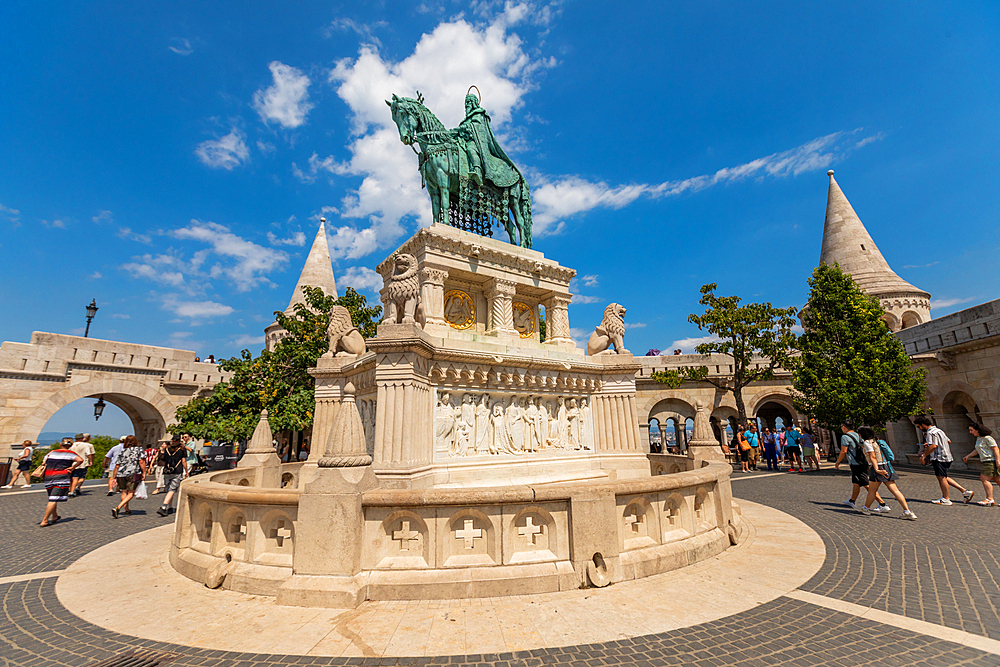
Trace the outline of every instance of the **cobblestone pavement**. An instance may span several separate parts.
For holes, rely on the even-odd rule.
[[[170,666],[345,665],[445,664],[502,666],[558,664],[579,665],[796,665],[923,665],[999,665],[999,656],[785,597],[740,614],[678,631],[606,643],[505,654],[432,658],[342,659],[231,653],[168,645],[109,632],[78,619],[61,606],[55,594],[55,577],[0,584],[0,665],[88,667],[127,652],[140,650],[174,654]],[[996,579],[1000,510],[975,506],[938,507],[928,504],[936,489],[934,479],[922,473],[905,474],[899,485],[913,499],[912,507],[920,517],[917,522],[901,522],[896,505],[892,515],[865,517],[838,505],[850,492],[849,477],[842,473],[764,476],[757,472],[734,482],[734,495],[785,510],[814,528],[828,545],[827,562],[803,590],[990,637],[998,637],[1000,592]],[[82,554],[125,535],[159,525],[154,498],[134,505],[146,513],[112,521],[109,500],[94,491],[65,505],[64,516],[77,518],[45,529],[36,527],[45,500],[41,494],[0,495],[1,577],[64,568]],[[134,599],[137,614],[156,614]],[[962,480],[962,484],[982,494],[978,482]],[[108,585],[113,585],[114,573],[108,573]]]

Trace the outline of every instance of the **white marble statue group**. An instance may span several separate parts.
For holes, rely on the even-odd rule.
[[[441,391],[435,411],[435,450],[451,457],[495,455],[521,455],[548,450],[594,450],[594,436],[591,409],[587,398],[527,396],[523,395],[499,396],[466,392],[459,401],[453,402],[451,393]]]

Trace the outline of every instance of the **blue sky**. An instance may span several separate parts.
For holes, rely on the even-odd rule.
[[[997,120],[1000,116],[1000,6],[995,3],[685,3],[413,4],[408,9],[353,3],[71,3],[4,2],[0,82],[0,276],[0,339],[26,341],[34,330],[83,333],[84,306],[95,298],[100,306],[92,336],[179,347],[222,357],[262,344],[262,329],[288,301],[321,214],[326,216],[338,285],[352,285],[376,301],[375,265],[431,216],[412,152],[401,144],[382,99],[422,91],[430,108],[450,127],[460,121],[465,90],[475,83],[506,150],[529,176],[534,198],[536,249],[578,271],[570,323],[583,338],[611,300],[628,306],[627,346],[634,352],[692,346],[701,332],[687,322],[703,282],[718,282],[720,292],[800,307],[819,253],[829,167],[896,272],[933,295],[936,317],[1000,295],[995,271],[1000,247]]]

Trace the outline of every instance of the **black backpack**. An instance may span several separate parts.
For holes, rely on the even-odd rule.
[[[852,441],[852,443],[849,447],[849,453],[859,465],[867,465],[868,461],[861,442],[860,436],[856,432],[852,432],[844,435]]]

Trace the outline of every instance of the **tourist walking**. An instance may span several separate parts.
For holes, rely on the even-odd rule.
[[[60,520],[57,510],[58,504],[69,499],[73,478],[73,473],[87,462],[74,450],[63,445],[56,449],[50,450],[44,457],[41,465],[34,471],[33,475],[43,478],[48,498],[48,502],[42,519],[38,526],[46,527]]]
[[[762,438],[763,442],[764,454],[768,470],[778,470],[778,464],[777,441],[775,435],[769,427],[765,427],[764,433]]]
[[[760,439],[757,430],[758,427],[756,422],[750,422],[747,430],[745,431],[744,436],[750,446],[749,455],[749,468],[755,472],[757,469],[757,464],[759,456]]]
[[[868,475],[870,480],[866,500],[860,509],[863,514],[869,515],[874,511],[881,511],[882,503],[874,510],[869,508],[876,499],[879,486],[883,483],[904,509],[903,518],[909,520],[916,520],[916,515],[910,511],[905,498],[899,489],[896,483],[898,476],[894,471],[890,462],[891,450],[884,440],[877,439],[874,430],[867,426],[863,426],[858,429],[858,434],[862,441],[862,448],[867,458],[869,465]]]
[[[855,430],[852,420],[844,420],[841,425],[842,432],[840,453],[834,466],[836,470],[840,470],[840,465],[846,457],[850,468],[853,487],[850,499],[842,503],[854,509],[858,509],[856,502],[862,488],[869,489],[868,460],[863,448],[861,438]],[[871,511],[889,512],[890,510],[876,491],[875,497],[880,507]]]
[[[25,440],[22,444],[22,450],[18,457],[16,457],[17,467],[11,480],[10,483],[0,488],[7,489],[11,489],[16,483],[19,476],[23,476],[24,483],[20,488],[30,488],[31,484],[30,473],[31,465],[34,451],[32,445],[32,440]]]
[[[156,447],[151,446],[145,450],[144,455],[146,466],[146,470],[152,469],[154,474],[155,484],[152,494],[159,494],[164,492],[165,481],[163,472],[162,455],[166,448],[168,443],[166,440],[162,440],[157,443]]]
[[[808,471],[820,471],[820,464],[814,437],[810,428],[804,428],[801,434],[801,443],[802,457],[807,465]]]
[[[121,495],[120,502],[112,511],[113,518],[117,519],[121,513],[131,515],[129,503],[134,496],[138,484],[142,483],[147,471],[146,463],[143,450],[134,435],[128,435],[125,440],[123,449],[118,458],[114,472]]]
[[[950,486],[960,491],[966,504],[970,502],[974,495],[974,491],[966,489],[948,475],[949,469],[953,460],[949,439],[943,430],[933,425],[928,417],[921,415],[913,420],[918,429],[925,433],[925,442],[921,454],[921,460],[924,464],[929,461],[937,478],[941,492],[940,498],[930,501],[934,504],[949,506],[953,504],[950,498]]]
[[[750,454],[750,446],[748,441],[745,436],[745,430],[742,426],[738,426],[734,435],[734,438],[741,465],[741,472],[746,473],[750,472],[749,466]]]
[[[802,451],[800,446],[801,434],[793,428],[793,424],[786,424],[784,433],[787,453],[790,466],[789,472],[794,472],[797,464],[798,472],[803,472],[801,456],[802,456]]]
[[[1000,470],[997,465],[1000,461],[1000,449],[992,435],[992,431],[978,422],[974,422],[969,428],[969,432],[976,437],[975,449],[962,459],[967,465],[970,458],[978,457],[981,463],[980,480],[984,487],[986,498],[977,504],[984,506],[995,506],[992,486],[993,482],[1000,486]]]
[[[70,448],[83,459],[83,465],[75,468],[73,472],[70,495],[75,497],[82,495],[80,490],[87,475],[88,468],[94,463],[95,450],[94,446],[90,443],[91,435],[88,433],[81,433],[76,435],[76,440]]]
[[[108,487],[107,496],[113,495],[117,489],[117,480],[114,474],[114,469],[116,465],[118,457],[123,449],[126,436],[121,436],[118,443],[108,450],[104,460],[104,475],[108,481]]]
[[[187,474],[188,470],[187,457],[188,451],[184,446],[180,437],[175,436],[160,457],[163,462],[166,494],[163,502],[157,512],[161,516],[167,516],[172,509],[172,502],[182,480]]]
[[[780,472],[781,465],[785,464],[786,460],[786,443],[784,431],[783,429],[778,429],[776,425],[775,436],[775,440],[779,463],[778,469]]]

